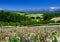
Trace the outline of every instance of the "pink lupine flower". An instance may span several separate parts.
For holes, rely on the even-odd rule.
[[[40,32],[38,32],[38,35],[40,35]]]
[[[44,33],[42,33],[42,37],[44,37]]]
[[[46,42],[45,38],[44,40],[43,38],[42,42]]]

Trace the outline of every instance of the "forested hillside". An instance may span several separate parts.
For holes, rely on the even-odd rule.
[[[1,10],[0,13],[0,25],[18,25],[22,24],[22,20],[23,21],[29,20],[28,17],[24,16],[26,15],[21,15],[14,12],[10,12],[6,11],[8,12]]]
[[[48,24],[52,22],[50,20],[55,17],[60,17],[60,13],[43,13],[44,15],[43,16],[43,20],[40,19],[37,23],[37,21],[32,21],[32,19],[27,16],[26,17],[26,12],[25,15],[21,15],[16,12],[12,12],[6,11],[1,10],[0,13],[0,26],[20,26],[24,25],[23,26],[29,25],[33,25],[37,24],[35,25],[44,24]]]

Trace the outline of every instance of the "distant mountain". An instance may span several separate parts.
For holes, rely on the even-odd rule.
[[[60,12],[60,8],[58,7],[51,7],[49,8],[45,11],[54,12]]]
[[[19,12],[30,13],[46,13],[53,12],[60,13],[60,7],[50,7],[46,9],[27,9],[22,11],[14,10],[16,11],[12,10],[9,10],[0,8],[0,12],[2,10],[10,12]]]
[[[41,13],[50,12],[54,12],[59,13],[60,12],[60,8],[56,7],[51,7],[47,9],[37,9],[33,10],[31,9],[25,10],[25,12],[30,13]]]

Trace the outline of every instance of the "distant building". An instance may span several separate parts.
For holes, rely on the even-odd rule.
[[[44,14],[28,14],[25,16],[27,16],[33,19],[40,19],[44,16],[41,16]]]
[[[37,21],[38,23],[39,20],[43,20],[43,14],[28,14],[25,16],[27,16],[33,20],[33,21]]]
[[[60,21],[60,17],[55,17],[57,18],[52,18],[51,20],[56,22],[59,21]]]
[[[33,20],[39,21],[40,19],[43,20],[43,14],[28,14],[22,13],[18,13],[18,14],[27,16],[28,17],[32,19]]]

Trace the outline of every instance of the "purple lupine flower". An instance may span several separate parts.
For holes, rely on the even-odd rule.
[[[28,38],[27,37],[26,42],[30,42],[30,39]]]

